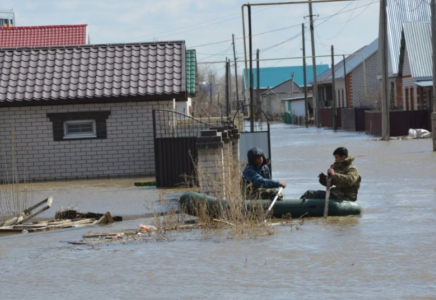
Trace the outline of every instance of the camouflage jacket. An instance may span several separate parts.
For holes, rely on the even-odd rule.
[[[360,188],[361,177],[355,165],[352,164],[354,157],[348,156],[344,162],[335,162],[331,167],[336,172],[332,179],[331,184],[332,185],[331,192],[337,199],[346,200],[356,201],[359,188]],[[319,180],[322,185],[326,186],[326,178],[324,177]]]

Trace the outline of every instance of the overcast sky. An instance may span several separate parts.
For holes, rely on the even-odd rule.
[[[237,0],[91,0],[1,0],[0,9],[14,9],[17,26],[55,25],[66,24],[88,24],[88,30],[92,44],[185,40],[188,48],[196,49],[198,62],[211,61],[224,61],[225,57],[233,58],[231,39],[234,33],[237,57],[243,59],[243,54],[241,5],[249,2]],[[337,3],[313,4],[313,11],[315,18],[315,47],[317,55],[330,55],[330,45],[334,45],[336,54],[349,54],[370,43],[378,37],[379,0],[359,0]],[[302,51],[301,23],[309,23],[309,8],[305,3],[296,5],[252,6],[253,49],[260,49],[261,58],[284,58],[301,56]],[[296,65],[302,65],[301,59],[262,62],[261,67]],[[310,55],[310,37],[309,26],[306,26],[306,48]],[[330,58],[318,58],[317,63],[330,64]],[[216,64],[212,67],[220,73],[224,68],[224,64]],[[265,1],[251,1],[252,4]],[[249,17],[245,14],[246,22]]]

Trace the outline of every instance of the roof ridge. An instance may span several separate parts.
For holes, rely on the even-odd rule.
[[[173,41],[151,42],[146,42],[126,43],[104,44],[96,44],[74,45],[67,45],[45,46],[30,46],[24,47],[0,47],[0,51],[12,51],[10,50],[19,51],[31,50],[58,49],[66,49],[89,48],[97,48],[106,47],[127,46],[131,46],[150,45],[157,44],[155,45],[164,44],[185,44],[186,41],[180,40],[178,41]]]
[[[89,25],[87,24],[73,24],[71,25],[50,25],[32,26],[22,26],[4,27],[0,27],[0,30],[17,30],[36,29],[55,28],[62,28],[81,27],[85,27]]]

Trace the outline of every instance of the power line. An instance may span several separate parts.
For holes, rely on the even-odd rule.
[[[292,37],[281,42],[274,45],[270,46],[266,48],[260,49],[260,51],[265,52],[276,47],[284,44],[292,40],[293,40],[301,35],[301,33],[298,33],[298,34]]]
[[[336,35],[331,38],[325,39],[323,40],[331,40],[337,37],[345,28],[351,20],[352,17],[355,11],[355,8],[352,13],[344,25]],[[355,19],[365,12],[369,7],[369,4],[367,7],[362,10],[359,14],[354,17],[354,19]],[[376,2],[372,1],[371,4],[375,3]]]
[[[198,29],[200,27],[204,28],[205,27],[218,24],[221,23],[240,18],[240,13],[235,13],[225,17],[217,19],[213,21],[209,21],[195,24],[191,24],[187,26],[181,28],[168,30],[158,33],[151,35],[150,35],[134,38],[133,39],[134,40],[142,39],[147,37],[147,38],[158,35],[161,36],[166,36],[176,34],[178,34]],[[265,7],[267,8],[257,9],[257,10],[252,13],[256,14],[266,10],[271,9],[270,7]],[[165,33],[169,33],[167,34],[165,35]],[[132,39],[128,39],[128,40],[132,40]]]
[[[198,61],[201,61],[207,59],[207,58],[220,55],[221,56],[225,55],[225,54],[232,46],[232,44],[230,44],[230,46],[225,50],[221,53],[220,54],[216,54],[210,55],[205,57]]]
[[[292,51],[285,55],[285,58],[289,58],[294,55],[297,51],[301,50],[302,44],[301,42],[297,47],[292,50]],[[278,61],[274,64],[270,66],[273,67],[277,65],[284,60],[282,59]]]
[[[376,2],[372,2],[372,3],[360,6],[353,9],[348,10],[344,11],[340,11],[332,15],[320,18],[318,18],[318,20],[327,19],[327,20],[323,22],[316,25],[315,27],[316,27],[324,23],[330,19],[340,14],[346,13],[353,10],[364,7],[368,7]],[[293,25],[276,29],[256,34],[253,34],[252,37],[255,37],[266,34],[283,30],[299,26],[301,26],[301,24],[295,24],[297,25]],[[214,45],[227,42],[231,42],[232,40],[230,39],[226,39],[228,40],[223,40],[221,41],[204,44],[193,46],[190,48],[197,48],[207,46]],[[235,36],[235,40],[240,40],[244,37],[240,37],[236,38]],[[351,4],[346,5],[343,9],[350,5]],[[248,39],[248,37],[245,38]],[[307,23],[309,22],[304,22]]]

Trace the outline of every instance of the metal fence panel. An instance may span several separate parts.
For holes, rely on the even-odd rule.
[[[270,152],[269,141],[268,137],[269,133],[267,130],[262,132],[247,132],[241,133],[240,141],[240,158],[241,164],[247,163],[247,151],[254,147],[257,147],[263,150],[266,158],[269,159],[271,158]]]
[[[195,166],[198,156],[196,144],[197,137],[200,136],[202,130],[207,130],[211,127],[216,126],[221,123],[216,122],[212,124],[203,122],[189,116],[170,110],[153,110],[153,126],[155,159],[155,166],[156,186],[160,188],[167,187],[174,187],[187,184],[195,184]]]
[[[161,188],[164,187],[174,187],[184,185],[190,185],[195,184],[196,179],[195,168],[195,163],[198,157],[198,153],[196,145],[197,137],[179,137],[175,138],[159,138],[155,140],[156,158],[156,186]]]
[[[431,131],[431,124],[430,120],[431,116],[431,110],[416,110],[414,111],[396,111],[390,112],[390,136],[404,136],[408,135],[408,129],[425,129]],[[377,111],[365,111],[365,131],[370,134],[377,136],[381,136],[381,113]]]

